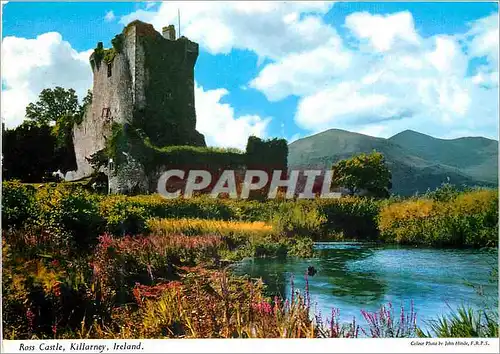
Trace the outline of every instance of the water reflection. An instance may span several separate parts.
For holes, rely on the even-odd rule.
[[[468,304],[472,306],[481,306],[486,299],[465,283],[470,282],[483,285],[484,292],[492,298],[498,298],[498,284],[489,282],[492,259],[496,262],[498,253],[473,250],[442,250],[379,246],[371,244],[351,243],[317,243],[314,258],[308,259],[248,259],[236,265],[233,270],[238,274],[247,274],[253,277],[261,277],[268,287],[268,295],[290,296],[290,279],[293,275],[295,287],[303,290],[305,286],[305,276],[308,266],[314,266],[318,273],[313,277],[309,277],[309,285],[312,301],[317,303],[317,309],[323,313],[329,313],[332,307],[340,308],[343,319],[359,318],[359,312],[361,308],[372,311],[376,310],[380,304],[391,302],[396,306],[401,304],[408,308],[410,300],[415,302],[419,323],[438,314],[443,314],[461,304]]]

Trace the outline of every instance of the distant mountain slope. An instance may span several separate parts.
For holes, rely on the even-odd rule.
[[[393,175],[393,192],[402,195],[410,195],[416,192],[424,192],[428,189],[434,189],[449,179],[451,183],[458,185],[472,185],[493,186],[497,184],[498,172],[498,146],[496,141],[483,138],[465,138],[450,140],[437,139],[417,132],[406,131],[396,135],[389,139],[378,138],[336,129],[332,129],[306,138],[297,140],[289,145],[289,168],[296,168],[315,167],[328,168],[337,161],[347,158],[359,153],[369,153],[376,149],[384,155]]]
[[[388,139],[390,141],[399,145],[407,150],[411,153],[429,161],[432,161],[454,167],[475,178],[496,183],[498,172],[498,142],[494,140],[481,137],[469,137],[447,140],[435,138],[424,134],[409,130],[406,130]]]

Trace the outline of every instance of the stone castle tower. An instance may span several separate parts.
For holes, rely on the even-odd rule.
[[[113,125],[130,125],[140,128],[153,144],[160,147],[174,145],[186,145],[205,146],[205,138],[196,131],[196,116],[194,100],[194,68],[199,52],[198,45],[184,37],[176,38],[174,25],[163,28],[163,34],[159,33],[150,25],[136,20],[124,28],[123,32],[115,37],[112,49],[104,49],[101,42],[89,59],[93,74],[92,104],[88,106],[81,124],[75,125],[73,132],[73,139],[78,171],[70,173],[66,179],[75,180],[91,175],[94,171],[88,160],[95,153],[105,148],[107,139],[111,136]],[[128,182],[117,180],[113,173],[105,170],[110,180],[111,191],[119,192],[119,185]]]

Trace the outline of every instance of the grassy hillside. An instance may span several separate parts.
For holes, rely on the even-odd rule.
[[[360,153],[368,153],[374,150],[381,152],[385,157],[393,175],[393,192],[402,195],[409,195],[435,188],[448,181],[457,185],[475,185],[488,186],[496,185],[498,172],[497,151],[492,148],[498,146],[496,141],[480,138],[466,138],[451,140],[438,139],[419,133],[408,131],[403,132],[389,139],[378,138],[336,129],[333,129],[305,138],[296,141],[289,145],[289,168],[320,167],[330,167],[333,163]]]
[[[498,165],[498,142],[494,140],[488,139],[481,137],[467,137],[447,140],[435,138],[424,134],[409,130],[406,130],[392,137],[388,140],[403,147],[411,153],[427,160],[457,168],[476,179],[497,183]]]

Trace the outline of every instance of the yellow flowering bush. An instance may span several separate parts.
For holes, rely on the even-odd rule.
[[[433,200],[425,198],[394,203],[384,206],[380,211],[378,222],[381,238],[386,241],[407,244],[418,244],[448,246],[464,246],[477,247],[488,246],[495,247],[498,242],[498,192],[494,190],[479,190],[459,194],[447,200]]]

